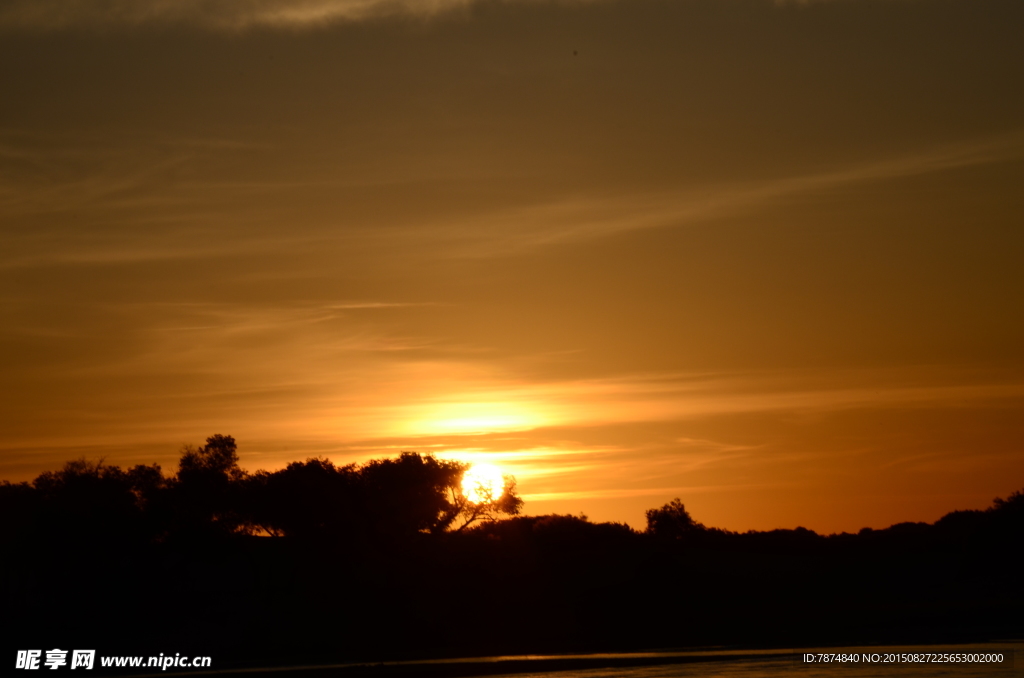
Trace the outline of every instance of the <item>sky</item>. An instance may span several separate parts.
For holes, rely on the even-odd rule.
[[[680,497],[696,521],[731,530],[805,527],[827,533],[937,519],[953,509],[980,509],[1024,486],[1024,28],[1024,3],[1016,0],[0,0],[0,478],[23,481],[81,456],[121,465],[159,463],[172,472],[182,446],[218,433],[236,437],[243,468],[273,470],[317,454],[342,464],[413,451],[498,466],[516,476],[527,514],[568,513],[644,527],[644,511]]]

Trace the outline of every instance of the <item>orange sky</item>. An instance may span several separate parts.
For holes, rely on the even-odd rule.
[[[577,0],[398,0],[128,1],[13,0],[0,10],[0,340],[0,477],[21,481],[81,455],[121,464],[159,462],[173,469],[180,447],[219,432],[237,437],[244,467],[272,469],[316,453],[343,463],[411,450],[495,464],[517,476],[528,513],[576,513],[643,526],[643,511],[680,496],[697,521],[735,530],[804,526],[826,532],[936,518],[953,509],[981,507],[1024,486],[1024,6],[1019,0]]]

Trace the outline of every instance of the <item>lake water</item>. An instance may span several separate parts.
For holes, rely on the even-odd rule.
[[[468,678],[478,676],[493,678],[831,678],[874,678],[878,677],[921,678],[1024,678],[1024,641],[934,646],[887,646],[812,648],[796,650],[732,650],[716,649],[664,652],[573,655],[533,655],[331,665],[216,670],[192,674],[235,674],[258,673],[269,678],[299,677],[304,678],[360,678],[364,676],[379,678]],[[885,663],[886,656],[914,654],[1003,654],[1002,663]],[[806,652],[817,658],[822,654],[856,656],[859,661],[810,663],[801,660]],[[879,657],[877,662],[865,661],[865,655]]]
[[[776,678],[869,678],[895,676],[910,678],[940,678],[944,676],[959,678],[1021,678],[1024,674],[1024,645],[1018,642],[1009,643],[929,646],[821,648],[801,650],[714,651],[640,654],[632,655],[605,655],[610,658],[649,657],[654,662],[660,656],[670,663],[644,666],[555,670],[491,674],[501,678],[623,678],[739,678],[753,677]],[[809,663],[799,660],[803,652],[818,653],[869,655],[878,654],[883,661],[886,654],[929,653],[1004,654],[1004,660],[1001,664],[985,663],[872,663],[863,661],[836,663]],[[596,660],[601,656],[590,655]]]

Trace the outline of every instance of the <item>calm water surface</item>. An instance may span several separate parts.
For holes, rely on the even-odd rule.
[[[831,648],[794,651],[716,651],[685,653],[662,653],[667,662],[684,657],[696,659],[707,655],[708,661],[633,667],[597,668],[500,674],[496,678],[729,678],[737,677],[794,678],[867,678],[895,676],[910,678],[940,678],[946,676],[958,678],[1024,678],[1024,646],[1018,642],[1012,643],[933,646]],[[852,663],[808,664],[797,660],[800,652],[865,653],[1002,653],[1006,660],[1002,665],[986,664],[880,664]],[[629,655],[607,655],[611,657],[625,657]]]
[[[794,650],[711,650],[611,654],[483,657],[438,660],[214,670],[206,672],[193,672],[193,676],[224,674],[260,674],[268,678],[361,678],[368,675],[377,678],[468,678],[482,676],[493,678],[871,678],[882,677],[919,678],[1024,678],[1024,641],[1007,641],[998,643],[932,646],[884,646],[813,648]],[[1003,654],[1004,663],[872,663],[863,661],[838,663],[807,663],[801,660],[804,653],[856,654],[860,659],[865,654],[943,653],[954,654]]]

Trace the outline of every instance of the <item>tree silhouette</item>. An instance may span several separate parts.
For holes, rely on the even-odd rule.
[[[148,519],[147,510],[164,482],[160,467],[138,465],[126,471],[117,466],[107,465],[103,461],[89,462],[85,458],[69,462],[59,471],[42,473],[33,481],[35,513],[41,531],[81,540],[95,539],[122,540],[127,537],[140,538],[151,536],[154,530]]]
[[[246,524],[239,511],[243,482],[247,474],[238,465],[237,445],[233,437],[217,434],[208,438],[203,448],[187,445],[183,448],[176,479],[171,488],[173,496],[174,514],[178,522],[177,529],[198,533],[209,532],[223,532],[230,533],[246,529]]]
[[[686,510],[681,500],[677,498],[659,508],[646,510],[647,532],[659,538],[672,539],[679,539],[690,533],[704,529],[703,525],[695,521]]]
[[[206,439],[206,446],[197,448],[190,445],[185,446],[179,462],[178,480],[185,482],[195,482],[201,479],[206,480],[222,479],[227,482],[241,480],[246,473],[238,466],[239,460],[236,441],[233,437],[216,434]]]
[[[1019,515],[1024,514],[1024,491],[1014,491],[1005,500],[998,497],[993,500],[993,505],[989,510],[993,512],[1003,512],[1007,514],[1015,514]]]
[[[396,459],[371,460],[359,470],[368,513],[377,521],[377,532],[398,535],[419,532],[439,533],[451,530],[462,531],[472,523],[482,520],[493,520],[502,515],[517,515],[523,502],[515,493],[515,480],[507,475],[502,493],[497,497],[487,496],[483,501],[473,502],[462,491],[462,478],[471,465],[462,462],[442,460],[412,452],[404,452]]]
[[[448,522],[444,525],[444,529],[450,529],[458,517],[462,519],[461,525],[454,530],[459,533],[477,521],[496,521],[502,516],[515,516],[521,513],[523,501],[516,493],[516,479],[508,474],[503,474],[503,484],[499,494],[490,487],[479,484],[475,489],[479,499],[474,501],[467,497],[460,484],[458,491],[450,490],[450,502],[453,508],[457,510]]]
[[[358,522],[360,512],[359,491],[359,479],[355,464],[337,468],[330,460],[317,457],[308,459],[304,462],[292,462],[285,469],[272,473],[259,471],[246,478],[244,495],[245,515],[257,533],[306,539],[321,537],[352,538],[359,536],[361,531]]]
[[[515,494],[515,479],[507,475],[500,496],[486,495],[481,501],[471,502],[462,491],[462,479],[470,465],[404,451],[398,458],[375,459],[360,465],[355,464],[339,467],[325,458],[310,458],[303,462],[294,462],[277,472],[258,471],[237,481],[244,489],[239,502],[245,522],[256,533],[303,538],[364,539],[404,539],[420,533],[438,534],[447,531],[461,531],[475,523],[518,514],[524,502]]]

